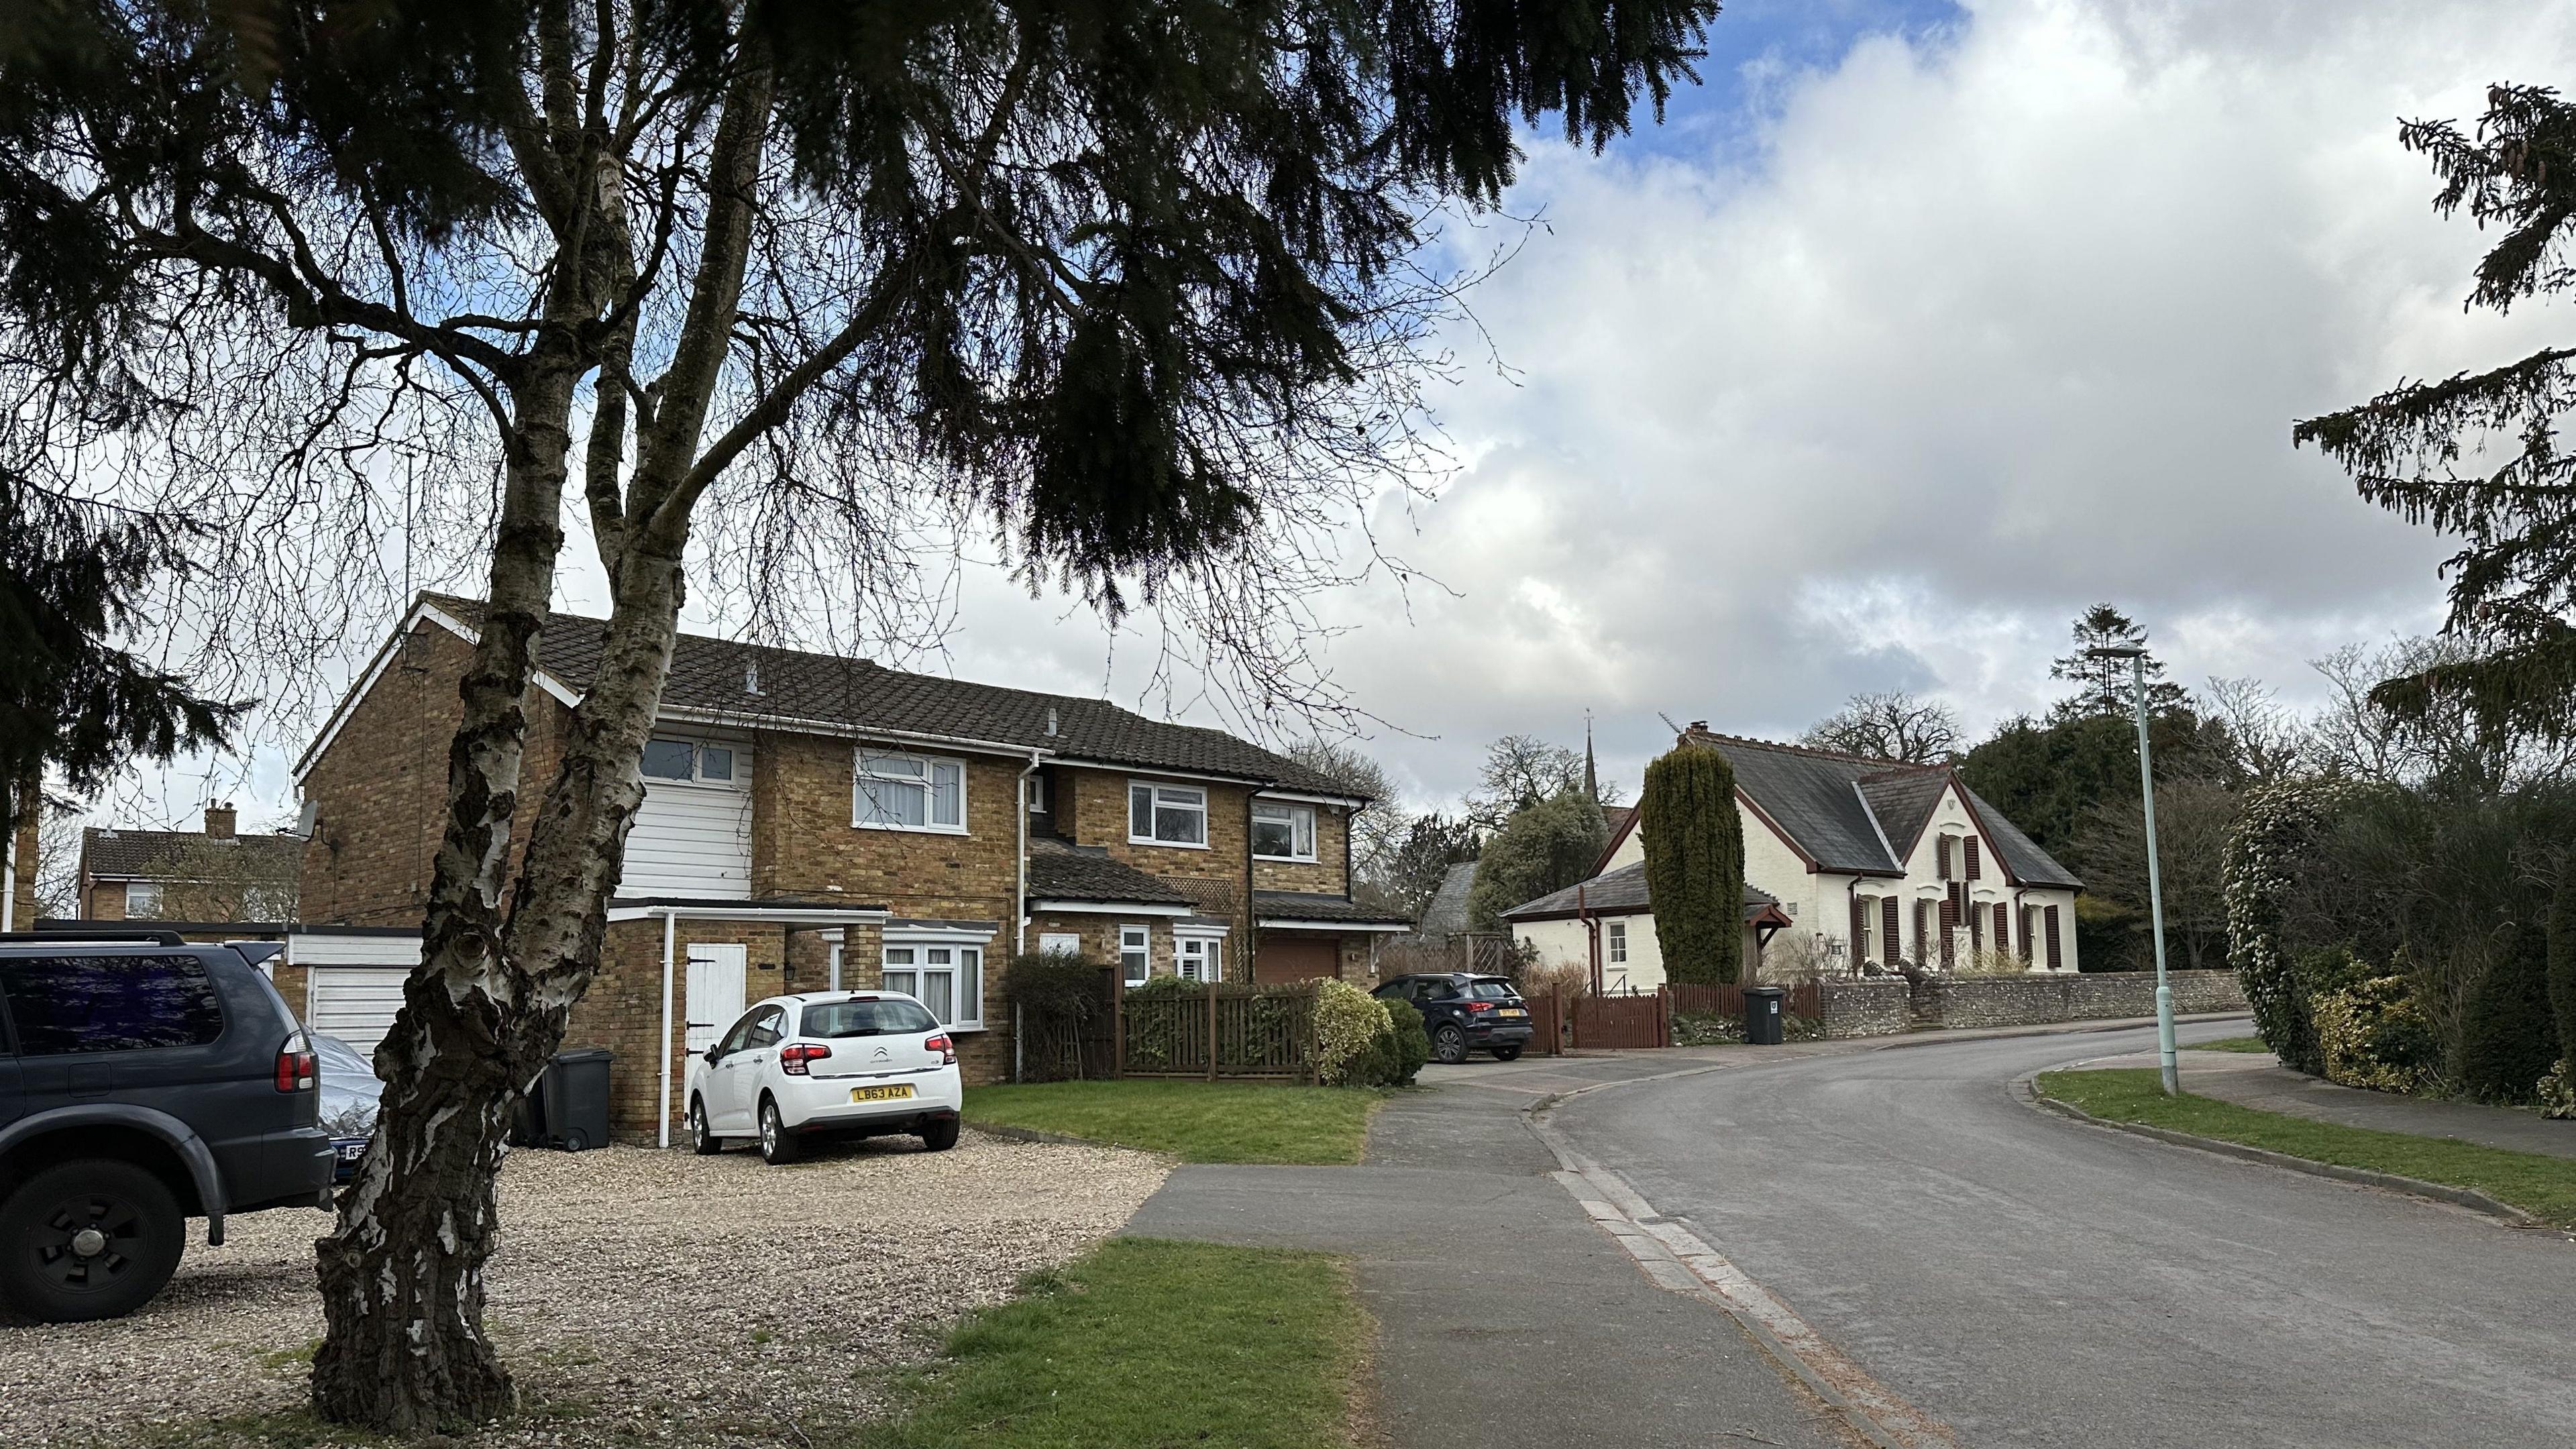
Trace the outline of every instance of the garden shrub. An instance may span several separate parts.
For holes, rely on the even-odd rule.
[[[2327,1079],[2344,1085],[2398,1093],[2420,1092],[2435,1081],[2442,1049],[2430,1025],[2413,999],[2408,981],[2399,975],[2379,976],[2312,996],[2311,1009]]]
[[[1390,1034],[1394,1048],[1395,1070],[1386,1085],[1408,1085],[1416,1080],[1419,1070],[1430,1061],[1431,1049],[1423,1018],[1418,1008],[1406,1001],[1386,1001],[1384,1005],[1390,1020]]]
[[[2544,932],[2517,925],[2508,932],[2503,947],[2471,994],[2461,1024],[2460,1067],[2462,1088],[2478,1097],[2514,1103],[2532,1098],[2538,1083],[2561,1056],[2550,1003]]]
[[[2576,1057],[2576,851],[2560,862],[2560,876],[2551,898],[2547,926],[2547,977],[2556,1030],[2562,1049]]]
[[[1319,1082],[1339,1085],[1346,1080],[1352,1061],[1368,1050],[1379,1034],[1393,1032],[1386,1004],[1353,985],[1328,977],[1317,982],[1314,1012],[1315,1068]]]
[[[1023,953],[1012,958],[1002,974],[1005,998],[1017,1014],[1022,1041],[1024,1067],[1029,1080],[1042,1081],[1084,1075],[1083,1040],[1087,1026],[1109,1014],[1112,1005],[1105,968],[1074,953]]]
[[[2240,976],[2260,1036],[2285,1066],[2314,1075],[2323,1070],[2322,1052],[2310,1013],[2311,995],[2283,939],[2284,901],[2295,883],[2295,864],[2341,799],[2342,786],[2329,781],[2288,780],[2249,789],[2224,847],[2222,868],[2229,934],[2229,957]]]
[[[2576,1118],[2576,1063],[2563,1056],[2538,1083],[2534,1094],[2544,1117],[2563,1120]]]

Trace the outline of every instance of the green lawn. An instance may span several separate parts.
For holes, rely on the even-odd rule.
[[[2561,1227],[2576,1227],[2576,1161],[2447,1140],[2356,1128],[2252,1109],[2190,1094],[2166,1098],[2154,1068],[2053,1072],[2036,1079],[2039,1091],[2100,1117],[2166,1128],[2334,1164],[2400,1175],[2430,1182],[2476,1189]]]
[[[1363,1368],[1368,1328],[1339,1261],[1316,1254],[1115,1238],[1061,1272],[1037,1275],[1026,1286],[1029,1296],[973,1316],[950,1336],[946,1358],[917,1381],[914,1405],[899,1418],[843,1441],[851,1449],[1194,1449],[1342,1449],[1351,1444],[1352,1385]]]
[[[2267,1053],[2271,1050],[2259,1037],[2247,1036],[2207,1042],[2185,1044],[2181,1049],[2193,1051],[2218,1051],[2242,1053]]]
[[[1189,1163],[1346,1164],[1360,1161],[1369,1115],[1390,1093],[1374,1089],[1152,1080],[1115,1080],[967,1088],[963,1111],[968,1121],[1026,1128],[1171,1154]]]

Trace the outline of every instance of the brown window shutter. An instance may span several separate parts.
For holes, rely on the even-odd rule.
[[[1932,903],[1927,900],[1918,898],[1913,904],[1912,936],[1914,961],[1919,965],[1927,960],[1927,918]]]
[[[1936,838],[1936,878],[1947,881],[1952,877],[1951,860],[1952,837],[1943,835]]]
[[[1965,862],[1964,871],[1965,878],[1970,881],[1975,881],[1981,878],[1979,838],[1972,836],[1962,838]]]
[[[1881,898],[1882,909],[1881,916],[1882,931],[1881,954],[1884,964],[1892,966],[1897,964],[1900,958],[1899,941],[1899,903],[1897,897],[1891,895]]]
[[[2002,903],[1998,903],[1993,907],[1996,948],[1999,953],[2008,953],[2011,948],[2010,908]]]
[[[1956,918],[1955,898],[1946,898],[1939,903],[1937,955],[1940,965],[1946,969],[1954,965]]]
[[[1862,898],[1855,894],[1850,897],[1850,938],[1852,949],[1852,959],[1856,967],[1863,958],[1863,947],[1865,935],[1865,905]]]
[[[1970,935],[1970,949],[1972,957],[1983,950],[1983,932],[1985,913],[1983,909],[1970,904],[1966,906],[1968,927]]]
[[[2044,926],[2046,942],[2046,962],[2049,970],[2055,971],[2061,968],[2060,923],[2059,906],[2049,905],[2044,910]]]

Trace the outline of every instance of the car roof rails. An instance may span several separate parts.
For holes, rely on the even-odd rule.
[[[125,944],[132,943],[183,946],[189,944],[174,930],[93,930],[82,928],[0,933],[0,944]]]

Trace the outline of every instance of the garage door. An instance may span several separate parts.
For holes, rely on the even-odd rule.
[[[311,967],[309,1025],[317,1032],[342,1039],[369,1056],[391,1028],[403,1001],[403,985],[409,971],[403,967]]]
[[[1259,938],[1253,976],[1258,984],[1284,983],[1338,974],[1338,938],[1330,935],[1300,936],[1266,933]]]

